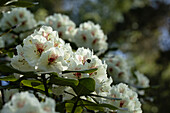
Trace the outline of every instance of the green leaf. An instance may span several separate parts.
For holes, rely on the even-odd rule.
[[[73,71],[67,70],[62,72],[62,74],[69,73],[92,73],[96,71],[98,69],[96,68],[91,68],[93,69],[81,70],[77,70]]]
[[[96,106],[104,107],[108,108],[112,110],[119,110],[117,109],[121,110],[121,109],[115,106],[108,104],[99,104]]]
[[[90,96],[91,96],[103,98],[113,100],[123,100],[120,98],[116,98],[103,96],[92,94],[87,95]]]
[[[69,86],[74,87],[78,85],[79,81],[74,79],[69,79],[58,77],[51,76],[50,81],[49,82],[56,85],[67,86]]]
[[[21,74],[28,78],[36,78],[37,76],[38,75],[34,72],[23,72],[13,68],[13,67],[3,64],[1,65],[0,66],[0,72],[5,73],[9,73],[7,74],[12,73],[16,73]]]
[[[15,69],[10,66],[8,66],[4,64],[3,64],[1,65],[0,66],[0,71],[4,73],[18,73],[21,72]]]
[[[102,111],[104,107],[108,108],[112,110],[119,110],[117,109],[121,110],[125,110],[121,108],[119,108],[117,107],[112,105],[103,103],[104,104],[97,104],[87,100],[82,100],[84,99],[81,100],[86,108],[90,110],[98,110]]]
[[[12,2],[5,5],[8,6],[12,5],[18,7],[32,7],[38,4],[38,2],[34,2],[22,1],[14,1],[16,2]]]
[[[65,104],[66,110],[67,113],[71,113],[74,105],[74,103],[67,103]],[[75,113],[82,113],[83,109],[81,106],[77,106],[75,110]],[[79,101],[77,105],[81,104],[80,103]]]
[[[41,83],[37,82],[31,82],[31,85],[34,87],[41,85]]]
[[[0,89],[14,89],[19,88],[19,85],[15,84],[17,85],[12,85],[0,86]]]
[[[61,102],[63,103],[56,103],[56,112],[63,113],[65,113],[65,102]]]
[[[8,52],[8,55],[11,59],[13,57],[14,53],[12,52]]]
[[[21,83],[26,86],[30,87],[34,87],[35,83],[36,85],[37,87],[37,84],[41,85],[42,83],[40,81],[36,80],[22,80]]]
[[[104,108],[100,106],[98,106],[98,104],[85,100],[81,100],[83,104],[83,107],[84,105],[87,109],[91,110],[95,110],[104,111]]]
[[[0,80],[5,81],[15,81],[19,79],[16,79],[14,75],[8,75],[10,76],[1,77]]]
[[[39,81],[37,80],[22,80],[21,83],[25,86],[30,87],[35,89],[39,89],[40,90],[45,91],[44,85]],[[50,88],[49,91],[50,92],[51,92]]]
[[[95,83],[94,79],[90,78],[81,78],[83,79],[79,79],[79,83],[78,86],[74,87],[73,88],[77,95],[87,95],[94,91],[95,91]]]

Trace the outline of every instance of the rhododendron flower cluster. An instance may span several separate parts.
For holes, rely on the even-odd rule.
[[[127,63],[125,59],[124,59],[120,56],[113,56],[115,57],[105,58],[104,59],[106,62],[108,66],[108,73],[112,78],[114,81],[123,82],[129,82],[129,78],[131,77],[130,68],[128,67],[130,67]]]
[[[17,93],[14,95],[12,97],[11,101],[7,102],[3,107],[1,113],[56,113],[55,110],[55,101],[53,99],[46,97],[44,102],[39,102],[39,101],[33,94],[26,92],[20,92],[22,93]]]
[[[74,37],[76,29],[75,31],[75,28],[76,26],[74,22],[70,20],[68,16],[60,14],[58,14],[54,13],[56,14],[47,17],[45,21],[45,25],[51,26],[54,30],[58,31],[59,37],[66,40],[72,41]]]
[[[127,111],[125,110],[126,111],[122,110],[117,110],[117,113],[142,113],[141,106],[141,104],[139,100],[138,99],[137,93],[128,88],[129,87],[125,84],[121,83],[117,85],[111,87],[110,94],[108,96],[116,98],[121,98],[121,100],[108,100],[104,102],[106,102],[121,108],[125,108],[129,109]]]
[[[2,30],[6,30],[11,29],[11,27],[18,25],[20,25],[12,31],[15,31],[13,32],[19,33],[19,32],[28,30],[34,28],[36,26],[36,22],[34,18],[34,15],[29,11],[25,8],[12,8],[12,10],[7,12],[3,13],[3,16],[0,22],[0,26]]]
[[[81,24],[80,24],[79,28],[78,28],[76,33],[74,39],[75,44],[79,47],[86,47],[94,50],[95,51],[101,51],[105,52],[103,51],[107,50],[108,46],[107,41],[106,43],[107,38],[106,34],[105,36],[99,25],[97,23],[96,26],[93,22],[89,21]]]
[[[23,47],[20,45],[16,46],[18,54],[11,59],[11,65],[15,68],[22,71],[53,72],[57,72],[60,76],[67,78],[74,79],[78,79],[82,78],[87,77],[93,78],[96,82],[97,87],[95,88],[99,88],[100,85],[107,80],[107,76],[106,71],[107,65],[100,60],[96,55],[94,55],[92,51],[88,49],[83,48],[79,48],[76,52],[73,52],[71,47],[69,44],[65,44],[65,43],[62,39],[58,37],[57,31],[53,31],[51,27],[43,26],[37,31],[36,29],[35,31],[32,35],[28,36],[23,42]],[[79,70],[92,69],[97,67],[97,71],[96,71],[92,73],[75,73],[63,74],[61,75],[61,72],[65,70],[70,70],[74,71]]]
[[[16,43],[16,39],[19,37],[16,35],[11,33],[7,33],[5,34],[1,37],[4,42],[5,42],[5,46],[11,45],[15,43]],[[2,34],[1,32],[0,34]]]
[[[107,50],[108,46],[107,41],[106,43],[107,37],[103,32],[98,24],[95,25],[94,23],[90,21],[80,24],[79,28],[76,28],[76,26],[74,22],[70,20],[68,16],[60,14],[55,14],[46,18],[45,22],[42,22],[46,25],[47,25],[51,26],[54,30],[58,31],[59,35],[59,37],[63,39],[68,40],[71,42],[73,42],[79,47],[84,47],[92,49],[96,52],[103,52]]]
[[[22,42],[24,43],[23,47],[20,45],[19,45],[15,48],[17,48],[18,55],[14,56],[11,61],[11,64],[13,67],[22,71],[29,71],[33,70],[40,71],[55,71],[59,73],[62,71],[67,69],[68,68],[67,65],[68,65],[66,60],[64,56],[65,55],[63,51],[67,51],[66,49],[62,49],[66,46],[68,46],[69,45],[65,45],[64,41],[62,39],[58,38],[58,35],[56,31],[53,31],[51,27],[44,26],[42,27],[41,27],[39,31],[34,30],[36,31],[31,35],[29,36]]]

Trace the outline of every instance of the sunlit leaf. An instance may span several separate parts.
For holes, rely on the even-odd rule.
[[[65,104],[66,110],[67,112],[70,113],[71,113],[74,105],[74,103],[67,103]],[[75,113],[82,113],[83,109],[80,105],[79,107],[78,105],[75,110]],[[79,103],[77,104],[79,105]]]
[[[30,87],[35,89],[39,89],[40,90],[45,91],[44,85],[39,81],[37,80],[22,80],[21,83],[25,86]],[[50,88],[49,91],[50,92],[51,92]]]
[[[1,77],[0,80],[5,81],[15,81],[19,79],[16,79],[14,75],[8,75],[10,76]]]

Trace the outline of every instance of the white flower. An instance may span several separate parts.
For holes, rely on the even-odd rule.
[[[95,80],[96,86],[101,86],[102,83],[108,80],[107,77],[106,71],[107,67],[107,65],[100,60],[96,55],[93,55],[93,52],[88,49],[80,48],[74,53],[73,52],[73,56],[69,59],[66,61],[70,64],[69,65],[67,70],[71,70],[73,71],[80,70],[84,70],[96,68],[98,69],[95,72],[91,73],[73,73],[63,74],[63,77],[74,79],[79,79],[87,77],[93,78]],[[100,87],[96,87],[96,91],[100,89],[97,89]]]
[[[0,48],[4,48],[5,47],[5,43],[2,37],[0,37]]]
[[[45,102],[41,102],[41,106],[44,112],[45,113],[55,113],[55,101],[53,99],[49,98],[45,98]]]
[[[0,28],[1,26],[2,30],[6,30],[9,29],[14,26],[19,25],[18,27],[13,30],[13,31],[18,33],[19,32],[28,30],[34,28],[36,26],[36,22],[34,18],[34,15],[29,11],[25,8],[14,8],[10,11],[5,13],[3,13],[3,16],[0,23]]]
[[[65,70],[69,67],[67,67],[67,63],[64,59],[64,52],[63,54],[62,49],[56,47],[56,48],[53,47],[51,48],[42,54],[38,62],[38,70],[45,71],[51,71],[60,73],[60,72]]]
[[[135,71],[134,73],[136,77],[133,76],[129,79],[131,79],[130,83],[133,85],[137,86],[138,87],[145,88],[149,87],[149,79],[143,74],[138,71]],[[144,95],[145,94],[145,90],[139,90],[135,87],[132,86],[131,89],[137,92],[139,93],[137,94]]]
[[[34,35],[36,36],[30,36],[25,39],[24,40],[24,47],[23,45],[24,52],[24,56],[28,63],[32,66],[36,66],[38,61],[40,57],[43,53],[44,52],[52,47],[53,47],[53,43],[49,41],[46,40],[43,36],[39,35]]]
[[[41,102],[41,104],[36,97],[32,94],[27,92],[20,92],[22,93],[17,93],[12,97],[11,101],[10,101],[3,106],[1,113],[56,113],[55,110],[55,101],[52,99],[46,97],[45,100],[45,102]]]
[[[11,33],[7,33],[3,35],[2,38],[5,42],[7,44],[4,46],[7,46],[15,43],[15,40],[19,37],[16,35]],[[1,32],[1,34],[2,34],[2,33]]]
[[[78,47],[86,47],[94,50],[95,51],[104,51],[106,50],[108,45],[106,41],[107,39],[106,34],[105,36],[99,25],[98,24],[96,25],[90,21],[80,24],[80,26],[77,30],[76,34],[75,35],[74,41]]]
[[[68,16],[60,14],[55,14],[51,16],[48,16],[46,19],[46,23],[45,21],[46,25],[47,25],[51,26],[54,30],[58,31],[59,35],[60,38],[65,39],[71,41],[72,41],[76,30],[75,31],[75,26],[76,26],[74,22],[70,20]]]
[[[136,71],[134,72],[137,78],[137,84],[136,85],[146,88],[147,87],[149,87],[149,79],[143,74],[138,71]]]
[[[131,75],[129,66],[128,65],[126,61],[126,60],[119,56],[116,56],[112,58],[105,58],[103,59],[107,62],[106,63],[108,66],[107,71],[108,69],[108,74],[111,76],[114,81],[123,82],[129,82],[129,79]]]
[[[129,87],[125,84],[121,83],[115,86],[112,86],[111,90],[110,91],[110,95],[107,95],[114,98],[121,98],[121,100],[109,100],[105,101],[117,107],[122,108],[126,108],[129,110],[125,111],[127,110],[123,111],[125,110],[119,110],[116,112],[121,113],[142,113],[141,107],[141,103],[139,102],[137,93],[128,88]]]
[[[4,91],[4,101],[7,102],[11,99],[13,95],[19,91],[18,89],[8,89],[10,90],[7,89],[5,90]]]
[[[19,45],[16,47],[18,55],[13,57],[11,60],[11,64],[14,68],[19,70],[22,71],[33,71],[35,68],[29,65],[27,61],[25,59],[24,55],[24,51],[21,45]]]
[[[69,44],[65,44],[65,42],[61,39],[58,36],[57,32],[52,30],[52,28],[47,26],[42,26],[39,30],[35,30],[34,33],[29,36],[25,39],[23,41],[23,48],[21,45],[16,47],[19,49],[17,49],[18,55],[13,57],[11,61],[11,65],[15,68],[22,71],[30,71],[34,70],[39,71],[47,71],[58,72],[58,74],[62,71],[66,70],[68,67],[68,59],[73,56],[71,55],[73,54],[71,46]]]
[[[38,100],[33,94],[29,94],[28,92],[23,92],[15,94],[9,102],[5,104],[1,112],[4,113],[6,113],[10,111],[10,113],[30,113],[28,112],[37,113],[42,113],[42,110],[40,104]]]

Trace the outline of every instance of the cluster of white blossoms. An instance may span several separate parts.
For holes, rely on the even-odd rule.
[[[96,82],[96,88],[99,88],[102,83],[107,80],[107,75],[106,73],[107,65],[100,60],[96,55],[94,55],[92,51],[88,49],[83,48],[79,48],[76,52],[73,52],[71,47],[69,44],[65,44],[65,43],[62,39],[58,37],[58,35],[57,31],[53,31],[51,27],[43,26],[42,26],[39,31],[35,30],[34,33],[23,40],[23,46],[19,45],[16,47],[17,51],[18,54],[11,59],[11,64],[14,68],[19,70],[22,71],[27,71],[48,72],[56,72],[61,76],[67,78],[74,79],[78,79],[86,77],[94,78]],[[92,73],[75,73],[63,74],[60,72],[67,70],[77,71],[78,70],[92,69],[97,67],[97,71],[96,71]]]
[[[105,36],[99,25],[97,23],[96,26],[93,22],[89,21],[81,24],[80,25],[78,29],[77,27],[77,31],[75,35],[74,40],[75,44],[79,47],[86,47],[94,50],[95,51],[103,51],[107,50],[108,46],[107,41],[106,43],[107,38],[106,34]]]
[[[69,67],[67,67],[68,64],[66,60],[67,56],[65,56],[67,52],[68,50],[69,52],[69,48],[67,48],[68,44],[65,44],[63,40],[59,38],[58,39],[58,35],[56,31],[53,31],[51,27],[43,26],[42,26],[39,31],[35,30],[33,34],[24,39],[23,43],[23,47],[20,45],[19,45],[15,48],[17,48],[18,55],[14,56],[11,60],[11,65],[15,68],[22,71],[35,71],[33,70],[40,71],[46,71],[46,72],[50,71],[54,71],[60,73],[60,72],[65,70]]]
[[[26,92],[20,92],[22,93],[17,93],[14,95],[13,95],[12,99],[3,106],[1,113],[56,113],[55,110],[55,101],[53,99],[46,97],[44,102],[39,102],[39,101],[33,94]]]
[[[5,44],[5,46],[11,45],[15,43],[17,38],[18,38],[18,36],[14,34],[10,33],[7,33],[1,36],[1,37]],[[0,34],[2,34],[1,32]]]
[[[111,87],[110,94],[109,93],[108,97],[119,98],[121,98],[121,100],[107,100],[106,102],[120,108],[126,108],[129,110],[117,110],[117,113],[142,113],[141,106],[141,104],[139,100],[138,101],[138,97],[137,93],[128,88],[129,87],[125,84],[121,83],[117,85]]]
[[[120,56],[113,56],[115,57],[105,58],[103,59],[105,60],[107,65],[108,65],[108,73],[112,78],[114,81],[121,82],[129,82],[129,78],[131,77],[130,69],[125,59]]]
[[[66,40],[72,41],[74,37],[76,31],[75,28],[76,26],[74,22],[70,20],[68,16],[60,14],[58,14],[54,13],[56,14],[46,17],[45,24],[46,25],[51,26],[54,30],[58,31],[59,37]]]
[[[19,33],[19,32],[28,30],[34,28],[36,26],[36,22],[34,18],[34,16],[30,11],[25,8],[12,8],[12,10],[7,12],[5,12],[4,11],[3,16],[0,22],[0,26],[2,30],[6,30],[10,29],[14,26],[19,25],[18,27],[13,30],[14,32]]]
[[[79,28],[76,28],[76,26],[74,22],[70,20],[68,16],[60,14],[55,14],[51,16],[48,16],[43,24],[47,25],[51,26],[54,30],[58,31],[59,35],[59,37],[65,40],[70,40],[68,41],[73,42],[79,47],[84,47],[92,49],[96,52],[105,52],[103,51],[107,50],[108,46],[107,41],[106,43],[107,37],[103,32],[98,24],[96,25],[92,22],[90,21],[80,24]]]

